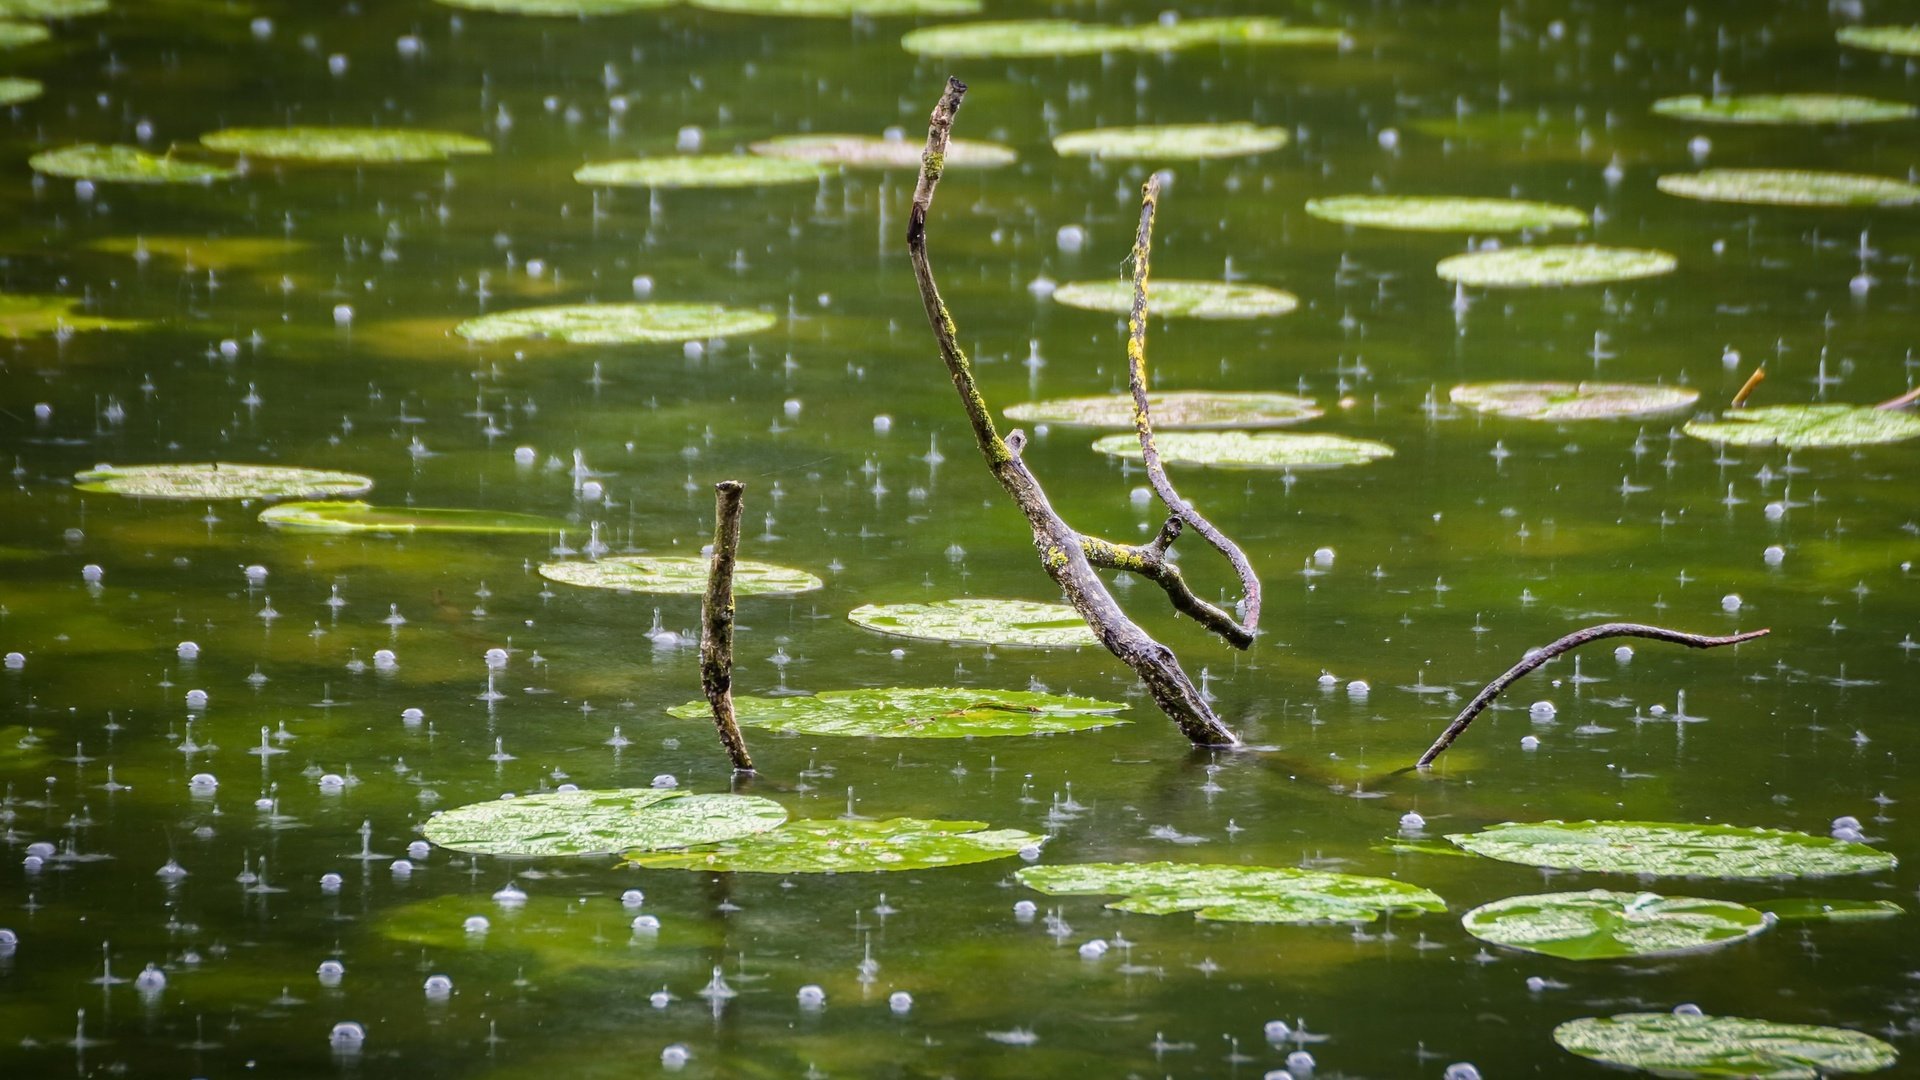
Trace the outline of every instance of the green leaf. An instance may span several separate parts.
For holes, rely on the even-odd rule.
[[[734,698],[737,721],[747,726],[812,735],[895,738],[961,738],[1034,735],[1089,730],[1127,722],[1110,715],[1126,707],[1120,703],[1028,691],[982,690],[959,688],[892,688],[827,691],[808,696]],[[697,700],[668,710],[671,715],[686,719],[701,719],[710,715],[708,702]]]
[[[1866,873],[1892,869],[1895,858],[1865,845],[1787,831],[1720,825],[1616,821],[1550,822],[1502,823],[1476,833],[1448,835],[1449,840],[1475,854],[1530,866],[1642,875],[1753,880]]]
[[[1574,1054],[1610,1064],[1646,1070],[1662,1076],[1744,1078],[1748,1080],[1814,1080],[1831,1074],[1869,1072],[1890,1067],[1899,1057],[1893,1046],[1871,1036],[1842,1028],[1781,1023],[1747,1018],[1663,1013],[1629,1013],[1606,1018],[1583,1018],[1559,1025],[1553,1032],[1556,1043]]]
[[[209,183],[238,176],[238,171],[232,168],[153,155],[132,146],[82,144],[39,153],[29,158],[29,165],[36,171],[49,176],[93,181],[142,184]]]
[[[710,304],[662,303],[607,303],[552,306],[505,311],[464,321],[454,329],[459,336],[482,343],[545,338],[576,344],[674,343],[704,340],[763,331],[777,325],[778,319],[770,314]]]
[[[676,790],[634,788],[543,793],[464,806],[434,816],[422,827],[425,838],[437,845],[475,854],[523,857],[606,855],[626,851],[683,848],[739,838],[775,828],[787,819],[787,811],[777,803],[760,797],[726,794],[690,794]]]
[[[1518,288],[1597,284],[1669,274],[1678,266],[1675,257],[1661,250],[1614,248],[1591,245],[1562,245],[1556,246],[1507,248],[1452,256],[1440,261],[1435,269],[1441,278],[1469,286],[1491,288]]]
[[[896,16],[953,16],[977,14],[982,10],[982,0],[692,0],[693,6],[712,11],[752,15],[849,19]]]
[[[1166,392],[1149,395],[1152,422],[1156,431],[1257,428],[1280,427],[1322,416],[1312,399],[1284,393]],[[1005,409],[1007,418],[1022,422],[1126,429],[1134,428],[1134,401],[1129,393],[1016,404]]]
[[[1364,464],[1395,455],[1391,446],[1375,441],[1328,434],[1262,433],[1229,432],[1171,432],[1155,435],[1155,446],[1166,464],[1225,468],[1314,470]],[[1142,455],[1137,436],[1129,434],[1105,436],[1093,442],[1093,449],[1104,454],[1138,460]]]
[[[1755,902],[1753,906],[1783,921],[1868,921],[1897,917],[1905,914],[1905,909],[1895,902],[1882,900],[1870,901],[1800,898],[1786,898]]]
[[[1910,26],[1875,26],[1869,27],[1853,26],[1840,28],[1835,35],[1839,43],[1853,47],[1899,55],[1920,56],[1920,25]]]
[[[1579,209],[1548,203],[1496,198],[1466,198],[1427,196],[1384,196],[1354,195],[1310,200],[1305,209],[1311,216],[1343,225],[1413,231],[1450,231],[1486,233],[1555,228],[1575,228],[1587,226],[1590,217]]]
[[[1002,599],[960,598],[927,603],[871,604],[854,609],[847,618],[856,625],[888,635],[966,644],[1076,648],[1097,643],[1095,636],[1075,609],[1064,604]]]
[[[201,137],[201,144],[214,150],[263,158],[323,163],[411,163],[444,161],[455,155],[483,155],[492,153],[492,145],[478,138],[446,131],[387,128],[299,126],[282,128],[231,128]]]
[[[466,10],[531,16],[579,18],[600,15],[614,15],[673,6],[679,0],[436,0],[443,5]]]
[[[1179,280],[1152,280],[1148,295],[1150,316],[1164,318],[1245,319],[1283,315],[1296,309],[1299,300],[1292,294],[1265,286],[1219,282]],[[1130,313],[1134,290],[1130,281],[1111,280],[1060,284],[1052,295],[1054,301],[1071,307],[1118,314]]]
[[[583,184],[621,187],[672,188],[735,188],[813,182],[825,175],[820,166],[808,160],[735,154],[713,154],[633,159],[594,163],[575,170],[574,179]]]
[[[1721,421],[1691,421],[1683,429],[1684,433],[1712,442],[1746,446],[1778,446],[1789,449],[1848,447],[1895,442],[1920,437],[1920,417],[1910,412],[1840,404],[1810,404],[1743,408],[1725,412]]]
[[[1477,411],[1507,418],[1557,422],[1651,416],[1688,408],[1699,398],[1696,390],[1680,387],[1608,383],[1498,382],[1454,386],[1449,393],[1452,403]]]
[[[30,101],[40,97],[44,89],[43,84],[34,79],[14,77],[0,77],[0,107],[16,105]]]
[[[1857,174],[1793,170],[1745,169],[1712,169],[1690,174],[1672,174],[1659,177],[1656,185],[1661,192],[1679,197],[1716,202],[1771,205],[1839,207],[1905,206],[1920,202],[1920,185],[1890,178]]]
[[[104,318],[75,313],[83,301],[79,298],[63,296],[0,294],[0,335],[13,339],[26,339],[67,332],[99,330],[136,329],[145,325],[143,321]]]
[[[36,24],[7,21],[0,21],[0,49],[9,49],[44,42],[50,37],[50,32],[44,27]]]
[[[193,500],[312,498],[365,494],[374,484],[370,478],[356,474],[286,466],[243,465],[228,463],[197,463],[126,466],[101,465],[75,475],[76,490],[150,498]]]
[[[984,22],[928,27],[912,31],[902,37],[902,47],[915,54],[953,58],[1042,58],[1095,55],[1118,52],[1167,53],[1196,48],[1238,45],[1339,47],[1346,39],[1338,29],[1292,26],[1276,19],[1255,17],[1185,19],[1170,23],[1154,22],[1136,26],[1094,25],[1055,19]]]
[[[1392,912],[1444,912],[1445,902],[1429,890],[1394,880],[1319,871],[1273,867],[1155,862],[1151,863],[1101,863],[1027,867],[1015,874],[1022,884],[1049,895],[1126,894],[1124,899],[1107,905],[1115,910],[1160,915],[1189,911],[1204,920],[1285,923],[1364,922]]]
[[[1475,856],[1456,847],[1433,840],[1417,839],[1396,836],[1387,838],[1371,846],[1370,850],[1386,854],[1412,854],[1474,859]]]
[[[0,0],[0,19],[63,19],[95,15],[107,11],[109,7],[108,0]]]
[[[697,556],[615,556],[592,561],[566,561],[541,564],[538,572],[548,580],[584,587],[653,594],[694,595],[704,593],[709,575],[709,559]],[[737,561],[734,569],[734,590],[737,596],[784,595],[821,589],[824,583],[815,575],[793,568],[751,561]]]
[[[1286,130],[1243,122],[1102,128],[1064,133],[1053,138],[1054,149],[1061,155],[1127,161],[1194,160],[1254,155],[1285,147],[1290,139]]]
[[[761,156],[859,168],[892,169],[919,169],[925,143],[900,138],[825,134],[780,136],[751,144],[749,150]],[[1017,161],[1017,154],[1011,148],[992,142],[952,139],[943,160],[945,168],[997,168]]]
[[[1757,935],[1772,926],[1764,912],[1736,903],[1694,898],[1593,890],[1511,897],[1475,908],[1462,917],[1462,925],[1471,935],[1491,943],[1565,959],[1586,960],[1668,955],[1722,946]]]
[[[1920,111],[1905,103],[1841,94],[1800,93],[1772,95],[1745,95],[1710,98],[1694,95],[1671,97],[1656,101],[1652,107],[1653,113],[1676,119],[1711,123],[1788,125],[1869,123],[1908,119],[1920,115]]]
[[[771,874],[841,873],[918,870],[970,864],[1004,858],[1045,841],[1043,837],[1015,829],[990,830],[983,822],[897,818],[881,820],[795,820],[777,829],[737,840],[684,851],[629,855],[628,861],[640,867]]]
[[[377,507],[359,501],[290,502],[265,509],[257,519],[268,525],[295,531],[338,533],[368,532],[389,533],[442,532],[550,534],[570,527],[568,522],[531,515],[485,510],[390,507]]]

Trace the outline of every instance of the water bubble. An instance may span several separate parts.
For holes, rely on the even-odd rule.
[[[429,1000],[444,1000],[451,995],[453,987],[452,979],[442,974],[436,974],[428,977],[423,984],[424,993]]]
[[[265,41],[271,38],[274,30],[273,20],[267,17],[262,16],[252,19],[250,25],[250,31],[256,40]]]
[[[200,653],[200,647],[193,641],[182,641],[176,647],[176,655],[183,660],[196,660]]]
[[[410,726],[417,725],[423,721],[424,717],[424,711],[416,707],[410,707],[402,711],[401,715],[404,723]]]
[[[185,697],[185,703],[189,709],[204,709],[208,702],[208,694],[203,690],[196,689],[188,691]]]
[[[644,901],[644,895],[640,889],[628,889],[621,894],[620,901],[623,906],[630,908],[636,908],[642,905]]]
[[[1530,735],[1526,735],[1520,741],[1520,746],[1523,751],[1536,751],[1540,745],[1540,741],[1536,736]]]
[[[800,414],[802,410],[802,402],[797,399],[787,399],[783,404],[783,410],[785,415],[789,418],[797,418]]]
[[[1696,1004],[1688,1003],[1684,1003],[1675,1007],[1672,1011],[1675,1016],[1700,1016],[1704,1015],[1703,1010]]]
[[[525,904],[527,900],[527,894],[515,885],[510,883],[492,894],[492,899],[501,906],[510,907],[517,907]]]
[[[702,129],[694,125],[687,125],[679,129],[676,139],[676,149],[683,153],[695,153],[701,149],[704,139]]]
[[[1443,1073],[1443,1080],[1482,1080],[1481,1074],[1477,1067],[1470,1063],[1455,1063],[1448,1066]]]
[[[1836,830],[1843,829],[1850,829],[1857,830],[1861,828],[1861,822],[1856,818],[1849,815],[1844,815],[1834,819],[1831,824],[1831,828]]]
[[[634,277],[631,282],[631,288],[635,299],[647,299],[651,294],[654,287],[654,281],[649,275],[641,274]]]
[[[1763,516],[1769,521],[1778,521],[1783,519],[1787,512],[1787,507],[1785,503],[1780,501],[1774,501],[1766,504],[1763,508]]]
[[[636,933],[657,933],[661,926],[660,920],[655,916],[643,914],[635,917],[630,924],[630,929]]]
[[[1634,650],[1629,646],[1623,645],[1616,648],[1613,655],[1616,661],[1621,664],[1629,663],[1634,658]]]
[[[375,650],[373,657],[374,666],[378,670],[389,671],[397,667],[397,656],[393,650],[385,649]]]
[[[1786,553],[1785,549],[1779,545],[1770,545],[1763,550],[1763,561],[1770,566],[1778,566],[1783,563]]]
[[[582,483],[579,490],[579,495],[584,502],[598,502],[604,497],[604,486],[597,480],[587,480]]]
[[[1037,905],[1031,900],[1020,900],[1013,907],[1013,912],[1017,920],[1023,921],[1029,921],[1034,918],[1037,913]]]
[[[1721,604],[1723,611],[1730,613],[1738,612],[1743,607],[1743,599],[1736,593],[1729,593],[1722,597]]]
[[[0,928],[0,949],[11,949],[17,947],[19,939],[17,933],[7,928]]]
[[[421,53],[423,46],[421,39],[415,35],[409,34],[398,37],[395,43],[397,52],[402,58],[411,59],[416,57]]]
[[[685,1066],[692,1056],[690,1050],[682,1044],[672,1044],[663,1049],[661,1053],[661,1062],[664,1067],[676,1070]]]
[[[1030,282],[1027,287],[1028,292],[1035,300],[1044,301],[1050,299],[1057,289],[1057,282],[1043,274]]]
[[[81,574],[83,581],[90,584],[98,584],[103,580],[104,572],[98,564],[87,564],[82,567]]]
[[[39,841],[28,845],[24,852],[29,857],[44,858],[49,857],[55,854],[57,849],[53,842]]]
[[[328,66],[330,73],[336,77],[341,77],[347,72],[349,65],[348,57],[343,54],[333,54],[328,59]]]
[[[1315,550],[1312,556],[1314,563],[1320,566],[1329,566],[1334,563],[1336,555],[1334,548],[1324,546]]]
[[[254,564],[245,567],[243,571],[244,576],[250,584],[262,584],[269,575],[268,569],[262,565]]]
[[[194,774],[189,781],[189,788],[196,793],[210,793],[218,787],[218,779],[212,774],[203,772]]]
[[[1029,862],[1035,862],[1040,856],[1042,852],[1038,844],[1029,844],[1021,847],[1016,854],[1023,860]]]
[[[462,925],[464,932],[470,934],[486,934],[490,928],[490,922],[484,915],[474,915],[466,918]]]
[[[134,980],[134,986],[136,990],[144,994],[155,994],[165,988],[167,980],[165,974],[153,964],[149,963],[136,976]]]
[[[515,449],[513,456],[516,463],[525,466],[529,466],[535,463],[537,456],[536,450],[530,446],[520,446]]]
[[[30,874],[38,873],[43,867],[45,861],[43,857],[36,855],[27,855],[22,861],[23,870]]]
[[[891,430],[893,422],[892,418],[886,414],[878,414],[873,419],[873,429],[876,434],[887,434]]]
[[[491,669],[497,669],[504,668],[508,661],[508,654],[506,650],[498,647],[488,649],[484,656],[485,665]]]
[[[1285,1060],[1288,1071],[1301,1080],[1312,1075],[1316,1064],[1314,1057],[1309,1053],[1303,1050],[1298,1050],[1289,1054]]]
[[[798,1003],[802,1008],[815,1009],[825,1006],[826,996],[824,989],[817,985],[809,984],[800,988],[797,994]]]
[[[1696,136],[1688,141],[1688,151],[1697,163],[1704,163],[1711,152],[1712,146],[1711,140],[1705,136]]]
[[[329,1042],[334,1050],[344,1053],[358,1053],[366,1040],[366,1031],[360,1023],[344,1021],[334,1024],[329,1035]]]
[[[890,1010],[897,1015],[903,1015],[910,1011],[913,1005],[913,999],[910,993],[903,991],[895,991],[888,997],[888,1005]]]
[[[1426,821],[1423,816],[1416,812],[1410,811],[1402,815],[1399,824],[1401,830],[1409,832],[1419,831],[1425,827]]]
[[[1831,837],[1838,841],[1854,843],[1864,842],[1865,836],[1863,832],[1857,828],[1844,828],[1836,827],[1830,833]]]
[[[417,862],[427,859],[431,851],[430,845],[425,840],[416,840],[409,843],[407,850],[408,857]]]
[[[1088,239],[1087,232],[1084,228],[1076,224],[1063,226],[1056,232],[1056,242],[1060,251],[1067,254],[1076,254],[1083,249]]]
[[[354,317],[354,311],[351,305],[342,303],[335,306],[332,311],[332,316],[336,326],[346,327],[351,325]]]
[[[316,973],[321,983],[329,987],[338,985],[343,978],[345,973],[344,965],[336,960],[328,959],[317,966]]]
[[[318,882],[323,891],[332,892],[338,891],[343,886],[343,877],[336,872],[329,872],[322,875]]]
[[[1530,992],[1537,993],[1544,991],[1548,984],[1544,978],[1537,976],[1530,976],[1525,981],[1525,986]]]
[[[1532,703],[1529,707],[1529,717],[1535,722],[1543,723],[1552,721],[1557,716],[1557,708],[1553,702],[1546,700],[1542,700]]]
[[[339,774],[325,773],[318,779],[318,786],[322,793],[332,794],[339,793],[347,786],[345,778]]]
[[[1096,960],[1104,956],[1109,949],[1108,943],[1101,939],[1092,939],[1082,944],[1078,951],[1081,958],[1087,960]]]
[[[1370,685],[1363,680],[1354,680],[1347,683],[1346,690],[1351,698],[1366,698],[1370,692]]]
[[[1293,1030],[1289,1024],[1283,1020],[1276,1020],[1267,1021],[1264,1027],[1264,1036],[1271,1043],[1282,1043],[1292,1038]]]
[[[671,774],[661,774],[655,776],[651,782],[651,787],[658,789],[672,789],[678,787],[678,779]]]
[[[667,990],[663,989],[650,994],[649,1002],[656,1009],[666,1009],[674,998]]]

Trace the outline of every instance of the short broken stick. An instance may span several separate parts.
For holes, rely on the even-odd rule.
[[[733,582],[742,515],[744,484],[728,480],[716,483],[716,522],[707,586],[703,603],[703,625],[700,651],[702,688],[711,706],[719,738],[736,772],[753,773],[755,769],[736,720],[731,693],[731,675],[735,608]]]

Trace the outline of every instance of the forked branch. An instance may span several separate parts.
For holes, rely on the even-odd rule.
[[[733,582],[742,514],[744,484],[729,479],[716,484],[716,524],[707,585],[703,603],[703,624],[700,649],[702,688],[710,703],[719,737],[736,772],[753,773],[755,769],[736,720],[731,693],[731,675],[735,608]]]

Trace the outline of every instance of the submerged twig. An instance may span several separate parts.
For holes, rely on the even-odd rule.
[[[753,773],[755,769],[736,720],[731,693],[731,676],[735,606],[733,586],[734,569],[740,534],[744,486],[740,481],[728,480],[716,484],[716,522],[707,587],[703,603],[703,624],[700,649],[702,688],[711,706],[719,738],[736,772]]]
[[[1757,367],[1734,396],[1729,405],[1729,409],[1737,409],[1743,407],[1746,400],[1755,389],[1766,377],[1765,367]]]
[[[1645,638],[1679,644],[1698,649],[1712,648],[1735,644],[1767,635],[1771,631],[1767,628],[1726,636],[1702,636],[1650,625],[1631,623],[1606,623],[1585,628],[1567,635],[1526,657],[1488,685],[1471,700],[1420,758],[1416,767],[1426,768],[1462,734],[1473,719],[1488,707],[1497,696],[1513,683],[1556,657],[1595,640],[1625,636]]]
[[[1905,408],[1920,401],[1920,387],[1917,387],[1903,394],[1877,404],[1875,408],[1881,410],[1895,410]]]

